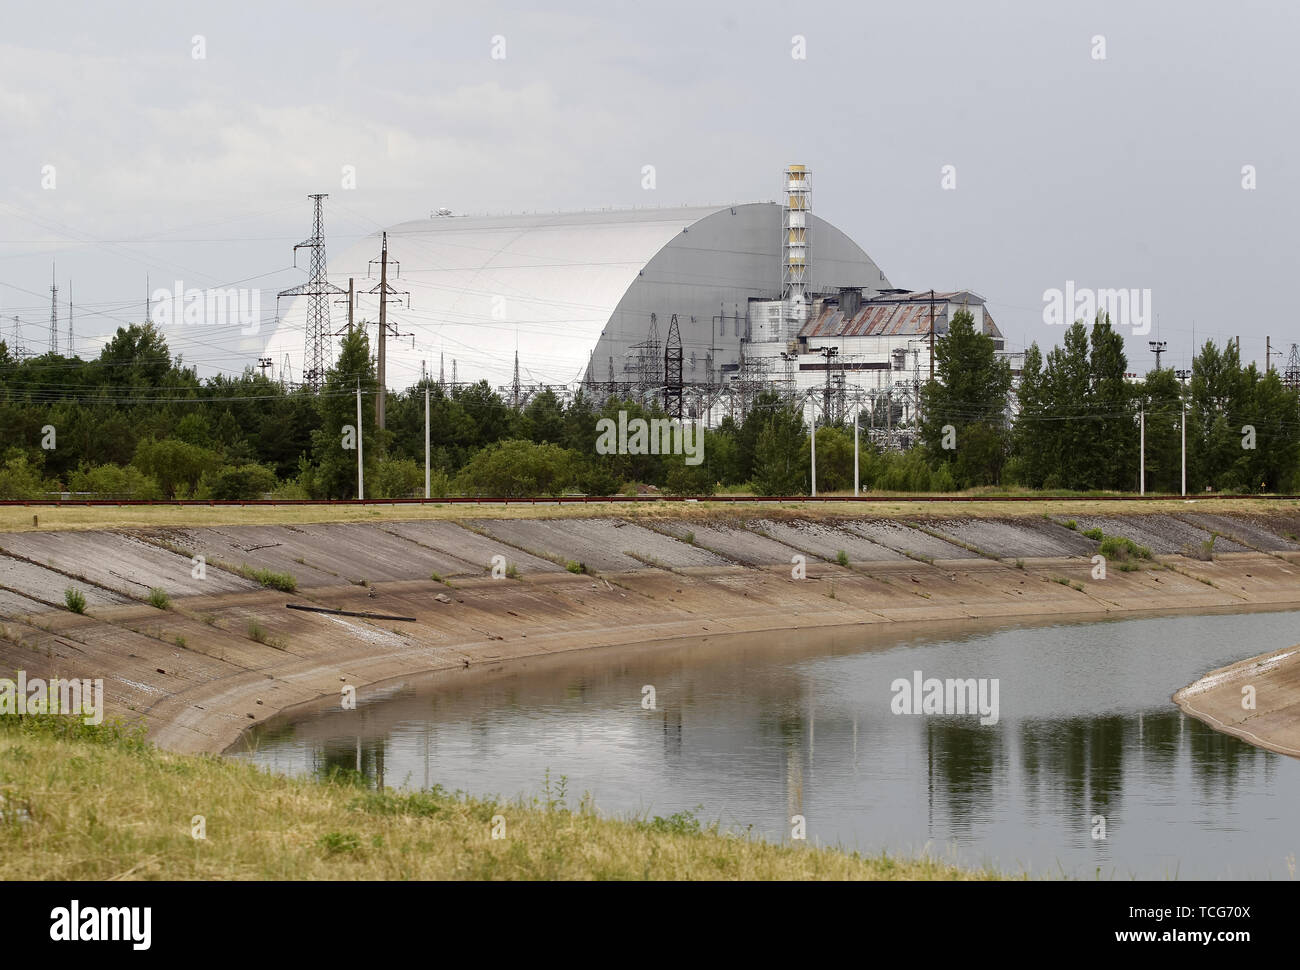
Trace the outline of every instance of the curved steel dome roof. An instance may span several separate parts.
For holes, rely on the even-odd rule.
[[[460,381],[486,379],[495,386],[511,380],[516,346],[524,383],[567,384],[582,378],[590,360],[626,353],[626,347],[644,338],[650,312],[657,312],[661,337],[666,334],[670,313],[678,313],[684,342],[703,352],[712,335],[712,322],[698,322],[725,303],[727,314],[753,297],[775,298],[780,290],[780,207],[774,203],[471,217],[438,217],[405,222],[388,229],[389,257],[401,264],[396,277],[390,267],[389,286],[410,297],[390,298],[387,319],[402,337],[388,337],[388,386],[404,388],[420,379],[422,361],[436,378],[442,352],[448,381],[456,358]],[[843,234],[815,216],[811,233],[813,284],[889,286],[867,255]],[[376,321],[378,276],[379,232],[330,261],[330,281],[346,288],[348,277],[356,277],[358,320]],[[287,354],[295,376],[300,379],[306,302],[301,296],[286,308],[265,352],[278,366]],[[345,306],[331,305],[331,326],[336,333],[346,326]],[[717,361],[727,357],[721,346],[714,346]],[[605,367],[595,366],[595,379],[604,379]],[[687,324],[689,314],[698,317],[694,331]]]

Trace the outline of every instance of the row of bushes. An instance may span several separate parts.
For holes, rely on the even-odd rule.
[[[23,454],[12,454],[0,466],[0,499],[33,499],[67,491],[101,498],[146,500],[189,499],[201,500],[320,499],[313,466],[302,461],[297,477],[279,480],[270,468],[256,463],[218,464],[189,471],[197,480],[178,477],[179,461],[168,465],[145,460],[127,465],[81,465],[63,481],[43,476],[41,468]],[[430,474],[430,495],[440,498],[452,495],[518,497],[571,493],[605,495],[636,492],[638,482],[622,480],[604,464],[560,445],[507,439],[479,450],[457,474],[436,467]],[[933,471],[918,450],[880,453],[864,447],[860,454],[861,489],[894,492],[954,491],[952,477],[945,465]],[[818,491],[824,493],[850,490],[853,482],[852,434],[834,427],[818,429]],[[777,494],[760,481],[722,487],[709,463],[688,466],[680,456],[670,456],[663,491],[674,495],[707,496],[717,492]],[[421,497],[424,493],[423,463],[396,458],[381,460],[366,480],[366,495],[372,498]],[[811,455],[806,440],[801,463],[796,459],[796,477],[782,484],[781,494],[805,494]],[[152,459],[153,445],[141,444]]]

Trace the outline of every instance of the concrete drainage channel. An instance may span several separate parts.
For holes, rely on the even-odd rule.
[[[0,664],[21,669],[104,678],[109,709],[124,717],[146,716],[156,741],[184,750],[222,750],[249,724],[338,691],[342,682],[357,685],[589,646],[817,625],[1010,615],[1103,614],[1119,610],[1279,607],[1299,598],[1292,559],[1300,552],[1300,521],[1291,514],[1215,515],[1210,520],[1157,514],[1107,517],[1045,518],[824,519],[776,511],[759,517],[621,518],[414,520],[395,522],[17,533],[0,536]],[[1126,535],[1171,561],[1116,575],[1103,587],[1087,584],[1098,542],[1082,534],[1095,520],[1104,533]],[[1216,560],[1180,559],[1178,549],[1215,536]],[[69,587],[85,596],[84,616],[71,612],[63,601]],[[806,562],[807,582],[792,581],[792,561]],[[1232,590],[1220,580],[1234,569]]]

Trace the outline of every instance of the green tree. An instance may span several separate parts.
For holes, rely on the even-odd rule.
[[[537,444],[530,441],[516,439],[492,443],[475,454],[456,478],[456,489],[471,496],[520,497],[560,494],[574,479],[581,460],[577,454],[553,444]]]
[[[1140,388],[1140,400],[1145,413],[1146,473],[1146,489],[1151,492],[1178,493],[1181,486],[1182,452],[1182,388],[1172,369],[1163,368],[1149,372]]]
[[[755,492],[760,495],[786,495],[807,493],[809,486],[809,466],[804,462],[805,432],[803,416],[798,407],[778,400],[758,411],[758,429],[755,443],[752,479]]]
[[[1133,390],[1126,377],[1127,363],[1123,337],[1113,329],[1108,316],[1095,322],[1091,335],[1089,403],[1095,416],[1094,440],[1090,455],[1096,470],[1095,487],[1106,489],[1131,489],[1136,479],[1137,429],[1132,416]]]
[[[277,481],[274,472],[265,466],[253,463],[236,465],[228,464],[205,476],[199,488],[200,496],[217,500],[252,500],[265,498],[276,489]]]
[[[186,498],[192,495],[205,474],[213,472],[222,465],[222,456],[216,452],[173,438],[160,440],[147,437],[137,445],[132,464],[144,474],[155,480],[168,498]]]
[[[949,464],[954,480],[961,486],[997,483],[1008,442],[1006,415],[1011,384],[1011,372],[1007,360],[998,356],[993,338],[975,330],[973,316],[967,309],[954,313],[948,332],[937,340],[935,346],[935,379],[925,383],[922,394],[922,422],[920,438],[931,465]],[[979,454],[958,463],[962,449],[977,442]]]
[[[819,494],[851,489],[853,482],[853,431],[833,426],[821,426],[816,430],[817,460],[817,482]],[[804,461],[809,465],[811,482],[811,434],[804,439],[803,448]]]
[[[357,497],[357,434],[360,433],[364,476],[367,481],[374,482],[381,448],[376,446],[374,407],[377,381],[365,329],[359,327],[342,338],[336,364],[329,370],[316,402],[320,425],[312,433],[312,445],[316,466],[313,478],[313,486],[318,497],[353,498]],[[361,393],[361,428],[357,429],[356,395],[359,388]]]
[[[524,409],[519,420],[519,435],[536,443],[551,443],[564,445],[566,426],[563,404],[559,397],[551,389],[547,388],[533,397]]]

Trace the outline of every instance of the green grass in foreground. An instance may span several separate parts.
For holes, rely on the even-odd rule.
[[[600,818],[585,806],[570,811],[553,791],[544,800],[504,803],[433,792],[403,793],[371,790],[348,776],[322,782],[277,777],[243,761],[169,754],[147,744],[141,735],[112,724],[89,728],[75,718],[0,716],[0,879],[713,879],[999,879],[991,871],[965,871],[931,860],[902,861],[803,846],[787,847],[719,833],[685,813],[661,819],[623,821]],[[190,835],[195,816],[204,816],[206,839]],[[504,818],[506,838],[492,839],[494,815]]]

